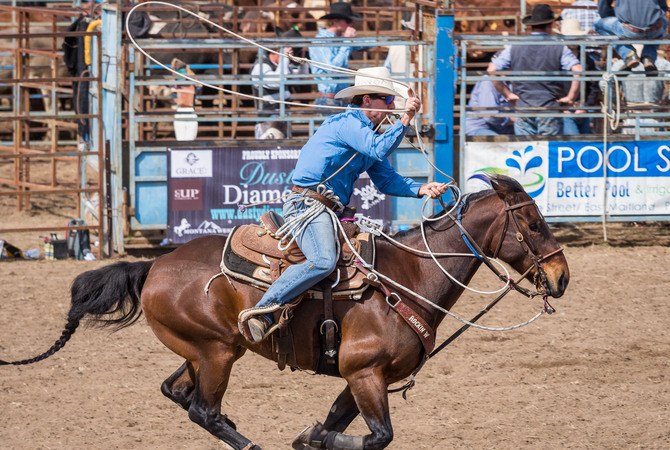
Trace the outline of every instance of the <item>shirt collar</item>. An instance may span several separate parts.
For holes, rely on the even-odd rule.
[[[373,129],[373,124],[369,118],[365,115],[364,111],[361,110],[359,106],[351,105],[349,107],[349,111],[360,120],[364,123],[370,128]]]

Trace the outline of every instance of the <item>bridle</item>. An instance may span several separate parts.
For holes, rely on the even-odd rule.
[[[537,285],[538,277],[543,286],[547,281],[547,277],[541,263],[552,256],[562,252],[564,248],[560,247],[543,255],[540,255],[534,242],[528,235],[527,231],[521,225],[515,210],[528,206],[532,206],[540,217],[542,217],[535,201],[531,199],[523,202],[511,205],[506,200],[503,200],[505,213],[505,222],[502,231],[501,237],[492,258],[497,258],[502,246],[509,224],[511,215],[516,228],[516,238],[532,262],[532,265],[523,273],[522,278],[534,267],[536,269],[534,281]]]
[[[403,398],[406,398],[407,391],[415,385],[415,377],[427,361],[441,351],[490,310],[513,289],[527,297],[532,298],[538,295],[542,295],[544,302],[544,311],[550,314],[555,311],[547,301],[549,295],[521,287],[518,283],[502,274],[491,262],[461,223],[464,201],[459,206],[456,218],[450,212],[446,214],[460,230],[461,236],[473,255],[489,267],[503,282],[508,283],[506,288],[492,301],[468,322],[452,334],[441,344],[422,360],[418,367],[414,370],[409,381],[399,388],[387,390],[390,393],[402,391]],[[544,255],[538,255],[537,249],[534,243],[522,226],[516,213],[517,210],[527,206],[533,206],[542,218],[541,214],[534,200],[530,200],[510,205],[505,198],[503,201],[505,216],[502,232],[492,259],[497,258],[505,238],[509,225],[511,216],[517,230],[516,239],[533,262],[518,280],[522,280],[534,267],[536,271],[534,281],[536,286],[539,279],[544,287],[547,280],[546,274],[542,268],[541,263],[552,256],[562,252],[563,248],[559,247]],[[440,196],[439,201],[445,211],[449,211]]]
[[[522,226],[518,217],[515,211],[527,206],[533,206],[541,218],[541,214],[534,200],[531,199],[520,203],[510,204],[506,199],[502,200],[504,205],[505,219],[500,238],[492,257],[494,260],[498,257],[506,236],[510,221],[510,215],[516,228],[516,239],[522,247],[532,263],[525,272],[521,275],[520,280],[524,278],[535,267],[534,284],[545,286],[547,281],[547,277],[541,263],[552,256],[562,252],[564,248],[560,247],[543,255],[538,253],[536,245]],[[448,215],[460,229],[460,233],[466,244],[477,258],[486,264],[502,281],[508,282],[517,290],[527,296],[534,295],[531,291],[520,286],[512,280],[508,280],[506,276],[499,271],[484,255],[484,253],[464,227],[461,222],[462,216],[462,210],[465,205],[463,202],[459,207],[456,219],[450,213]]]

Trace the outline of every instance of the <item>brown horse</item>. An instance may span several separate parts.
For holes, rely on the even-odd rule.
[[[233,365],[248,350],[272,359],[271,338],[253,345],[239,333],[237,321],[240,311],[253,306],[262,295],[261,291],[235,280],[219,277],[212,282],[208,294],[202,289],[217,272],[226,238],[221,236],[209,236],[196,239],[151,262],[117,263],[79,275],[72,284],[72,304],[62,336],[48,351],[32,359],[3,364],[27,364],[46,358],[63,347],[84,316],[91,315],[104,325],[129,326],[143,313],[154,333],[166,346],[187,361],[163,383],[161,392],[188,411],[189,418],[235,449],[260,449],[235,430],[235,424],[219,411]],[[295,449],[381,449],[389,445],[393,438],[388,399],[388,386],[410,375],[425,359],[425,350],[417,334],[390,306],[381,291],[369,287],[360,301],[337,300],[332,307],[342,331],[339,353],[339,374],[348,384],[335,401],[323,425],[318,423],[301,433],[293,444]],[[461,222],[473,242],[487,255],[496,256],[535,283],[537,289],[553,297],[560,297],[568,285],[569,273],[566,259],[535,204],[516,181],[499,175],[490,180],[494,189],[465,196]],[[429,257],[408,252],[389,241],[378,239],[376,246],[378,271],[447,310],[453,306],[464,289],[446,277],[438,276],[434,261]],[[322,313],[323,302],[302,301],[290,325],[296,344],[293,366],[314,371],[319,351],[317,320]],[[427,240],[432,251],[467,253],[468,249],[454,221],[446,216],[424,224]],[[430,328],[437,329],[445,313],[389,285],[403,302],[413,309]],[[467,284],[482,262],[475,257],[443,257],[442,265],[462,283]],[[395,235],[396,240],[416,249],[425,249],[420,229],[414,229]],[[342,433],[360,413],[371,431],[367,436],[349,436]]]

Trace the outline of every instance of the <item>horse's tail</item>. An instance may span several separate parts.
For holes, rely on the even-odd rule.
[[[21,365],[34,363],[47,358],[63,348],[79,325],[81,319],[90,314],[94,322],[102,326],[115,326],[117,330],[131,325],[140,318],[142,312],[140,302],[140,294],[148,273],[154,261],[147,262],[120,262],[97,269],[85,272],[77,276],[73,282],[71,289],[71,305],[66,324],[60,338],[54,343],[50,349],[40,355],[30,359],[10,362],[0,360],[0,365]]]

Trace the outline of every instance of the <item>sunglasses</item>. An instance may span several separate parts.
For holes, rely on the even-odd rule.
[[[368,95],[373,99],[380,99],[384,101],[386,105],[389,105],[394,102],[395,96],[393,95]]]

